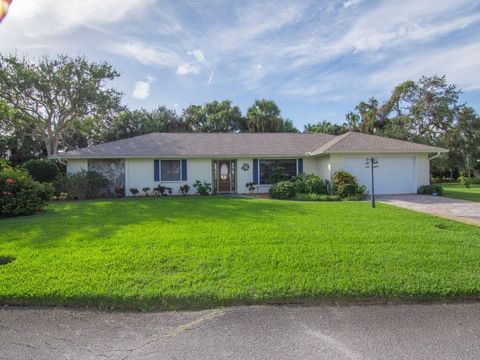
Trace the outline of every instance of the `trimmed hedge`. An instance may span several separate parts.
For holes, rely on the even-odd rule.
[[[109,184],[109,180],[99,173],[94,171],[87,171],[83,170],[79,172],[65,176],[59,176],[56,181],[55,185],[57,193],[67,193],[69,199],[80,200],[97,198],[104,193]]]
[[[429,185],[423,185],[418,188],[417,193],[420,194],[427,195],[431,195],[434,193],[436,193],[438,195],[443,195],[444,192],[443,187],[439,184],[433,184]]]
[[[296,194],[296,192],[295,183],[291,181],[282,181],[274,184],[269,190],[269,194],[271,198],[278,199],[293,199]]]
[[[295,190],[297,194],[308,194],[327,195],[327,183],[319,177],[313,174],[301,174],[291,179],[291,181],[295,183]]]
[[[59,170],[55,163],[49,160],[41,159],[32,159],[24,163],[23,166],[28,172],[35,181],[44,182],[54,182],[59,173]]]
[[[302,201],[342,201],[341,197],[337,195],[322,195],[311,193],[300,193],[295,196],[295,200]]]
[[[367,194],[366,187],[362,185],[362,186],[359,185],[355,177],[351,174],[345,171],[337,171],[333,176],[334,195],[335,194],[339,196],[348,200],[364,200]]]

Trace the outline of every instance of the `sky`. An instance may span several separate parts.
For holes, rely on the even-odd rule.
[[[342,124],[346,114],[361,101],[373,96],[381,100],[386,100],[394,86],[406,80],[418,80],[421,76],[446,75],[448,82],[455,84],[465,92],[460,99],[480,111],[480,2],[469,0],[392,0],[378,1],[356,0],[310,1],[257,0],[233,1],[200,0],[170,1],[145,0],[137,1],[97,0],[13,0],[8,15],[0,25],[0,50],[3,54],[14,52],[37,59],[44,55],[66,54],[84,56],[93,61],[109,61],[122,75],[111,85],[124,92],[124,103],[130,107],[151,109],[161,104],[179,111],[190,104],[199,104],[214,100],[230,99],[244,111],[258,98],[272,99],[279,105],[283,116],[292,120],[300,130],[307,123],[325,120]]]

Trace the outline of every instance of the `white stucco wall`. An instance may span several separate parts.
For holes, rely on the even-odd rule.
[[[331,177],[330,172],[330,155],[326,155],[319,157],[315,158],[316,162],[316,169],[314,173],[320,177],[321,178],[326,180],[330,180]]]
[[[367,157],[375,157],[379,159],[380,167],[377,171],[379,177],[375,181],[378,188],[378,193],[414,193],[420,185],[429,184],[429,176],[430,172],[429,165],[428,154],[394,153],[396,154],[386,153],[366,154],[330,154],[330,177],[338,170],[346,170],[352,172],[359,182],[364,185],[370,190],[371,184],[371,176],[368,169],[365,168],[364,162]],[[357,159],[358,163],[352,168],[352,163]]]
[[[68,174],[71,174],[79,172],[83,170],[87,171],[88,169],[88,160],[86,159],[72,159],[67,161],[67,168],[66,170]]]
[[[316,174],[317,172],[317,161],[315,158],[309,157],[311,158],[304,158],[303,161],[303,172],[306,174]]]
[[[153,188],[160,184],[173,189],[173,194],[179,194],[180,190],[179,191],[180,186],[187,184],[191,187],[196,180],[205,181],[208,183],[212,183],[212,167],[210,159],[187,159],[187,181],[154,181],[154,159],[126,159],[125,166],[126,182],[125,180],[127,196],[131,195],[129,189],[132,188],[136,188],[140,191],[145,187]],[[194,193],[196,189],[192,188],[189,192]]]
[[[252,182],[253,178],[253,159],[249,158],[238,158],[237,161],[237,192],[241,194],[245,194],[249,193],[248,189],[245,185],[249,182]],[[248,170],[242,170],[243,163],[248,165]]]
[[[352,165],[352,159],[357,158],[359,163],[354,167],[359,174],[354,174],[365,183],[368,176],[364,175],[365,170],[361,163],[368,157],[372,156],[377,157],[384,162],[390,158],[394,160],[383,168],[386,168],[395,164],[394,158],[413,158],[413,164],[413,173],[414,180],[410,190],[415,192],[419,185],[430,184],[430,174],[428,154],[332,154],[303,159],[303,171],[307,174],[315,174],[324,179],[330,179],[336,171],[345,169],[346,164]],[[187,159],[187,181],[163,182],[154,182],[154,159],[125,159],[125,186],[127,195],[130,195],[129,188],[136,188],[141,191],[144,186],[152,189],[159,184],[172,188],[174,194],[179,194],[179,187],[185,184],[192,186],[196,180],[205,181],[213,185],[212,172],[212,159],[208,158],[202,159]],[[237,193],[245,194],[249,191],[245,185],[253,180],[253,158],[238,158],[236,172]],[[76,159],[67,161],[67,173],[73,173],[88,169],[88,159]],[[255,193],[267,193],[270,185],[256,185]],[[241,170],[243,164],[248,164],[248,170]],[[395,177],[394,182],[401,176],[401,172]],[[192,195],[195,191],[192,187],[191,191]],[[393,165],[393,170],[399,170]],[[404,174],[408,174],[407,167]],[[405,163],[404,166],[410,166]]]
[[[417,188],[422,185],[426,185],[430,184],[430,164],[429,155],[427,154],[420,154],[416,156],[417,178]]]

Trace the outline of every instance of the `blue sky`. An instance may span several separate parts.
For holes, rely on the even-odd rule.
[[[152,108],[161,104],[180,111],[184,106],[229,98],[245,112],[257,97],[272,99],[278,103],[284,116],[292,119],[297,127],[302,128],[305,123],[326,120],[342,123],[345,115],[359,102],[373,96],[384,100],[396,84],[407,79],[417,80],[421,75],[445,74],[449,82],[455,83],[465,91],[462,100],[480,111],[480,5],[478,1],[456,0],[403,0],[377,1],[355,0],[321,1],[159,1],[153,0],[131,1],[105,0],[14,0],[7,17],[0,26],[0,48],[2,52],[14,51],[34,57],[49,54],[65,53],[73,55],[83,55],[93,60],[108,60],[123,74],[113,85],[125,93],[124,102],[132,108]]]

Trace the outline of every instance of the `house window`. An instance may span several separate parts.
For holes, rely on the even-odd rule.
[[[161,160],[161,181],[180,181],[180,160]]]
[[[296,159],[273,159],[271,160],[260,160],[260,184],[273,184],[273,179],[271,178],[272,172],[276,169],[281,169],[283,175],[285,179],[289,179],[297,175],[297,170]]]

